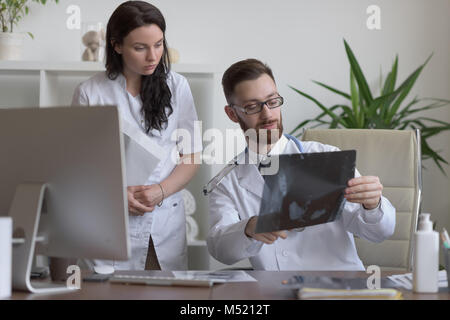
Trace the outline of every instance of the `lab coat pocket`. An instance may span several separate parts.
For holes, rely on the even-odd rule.
[[[158,235],[158,241],[163,241],[169,238],[174,239],[178,239],[181,235],[185,235],[186,222],[184,208],[181,197],[175,197],[169,201],[165,202],[159,209],[157,215],[155,215],[155,220],[152,226],[152,234]]]
[[[132,243],[137,243],[142,242],[145,235],[144,236],[146,229],[146,225],[148,225],[148,217],[144,215],[145,216],[129,216],[129,236]]]

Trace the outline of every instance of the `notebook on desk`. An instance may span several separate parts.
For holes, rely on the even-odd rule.
[[[298,299],[378,299],[384,299],[395,300],[402,299],[402,295],[401,292],[395,289],[395,283],[385,277],[381,279],[381,289],[367,289],[367,279],[363,278],[343,278],[320,276],[302,276],[298,275],[294,276],[284,283],[284,286],[293,290]]]
[[[380,289],[332,289],[310,288],[302,288],[297,291],[297,299],[320,299],[333,300],[338,299],[367,300],[371,300],[375,299],[384,300],[401,300],[402,296],[401,292],[395,289],[390,288]]]

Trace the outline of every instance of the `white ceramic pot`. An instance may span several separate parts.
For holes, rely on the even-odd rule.
[[[0,60],[21,60],[23,43],[25,36],[23,33],[18,33],[0,32]]]

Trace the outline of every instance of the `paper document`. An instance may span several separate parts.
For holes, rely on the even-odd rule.
[[[124,147],[124,153],[126,165],[126,170],[127,186],[144,185],[148,178],[167,152],[159,145],[153,141],[138,128],[122,118],[121,119],[121,127],[123,135]]]
[[[413,288],[413,278],[412,273],[405,273],[407,274],[403,274],[388,276],[387,278],[394,282],[396,286],[401,287],[408,290],[412,290]],[[442,270],[438,272],[438,287],[443,287],[443,288],[448,286],[446,270]]]
[[[356,154],[355,150],[344,151],[297,154],[284,154],[278,156],[279,168],[277,175],[264,175],[265,184],[256,229],[257,233],[285,230],[315,225],[334,221],[341,212],[345,203],[344,191],[347,186],[347,181],[354,177]]]
[[[299,289],[304,287],[326,289],[333,289],[360,290],[367,289],[367,278],[344,278],[325,276],[307,276],[295,275],[283,284],[286,288]],[[395,287],[395,283],[390,280],[386,278],[380,278],[380,286],[383,288],[390,288]]]

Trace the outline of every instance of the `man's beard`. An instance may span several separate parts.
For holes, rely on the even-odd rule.
[[[255,143],[256,138],[256,146],[258,146],[258,150],[262,151],[257,153],[267,153],[263,150],[269,146],[277,142],[283,133],[282,117],[280,113],[280,119],[276,120],[277,124],[276,129],[265,129],[260,127],[273,123],[273,121],[269,122],[263,122],[257,124],[257,129],[249,128],[245,123],[245,122],[240,119],[238,120],[240,126],[243,131],[246,137],[252,141],[246,141],[249,143]]]

